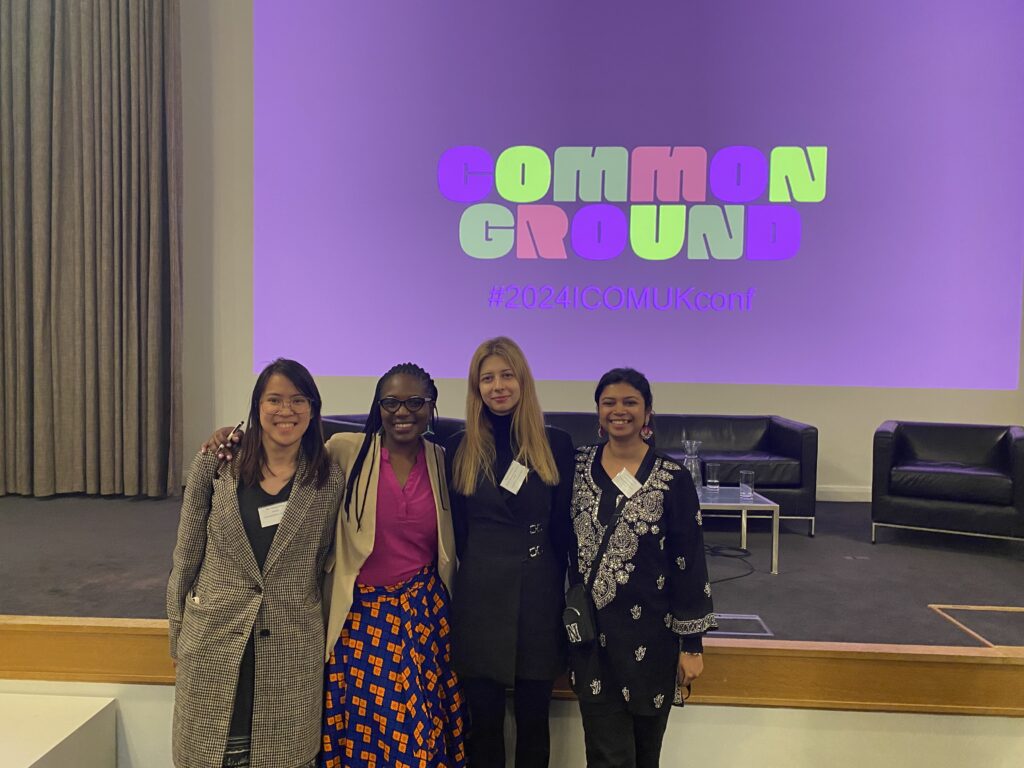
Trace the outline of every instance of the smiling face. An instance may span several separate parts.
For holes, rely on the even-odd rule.
[[[633,440],[640,441],[640,431],[650,416],[651,410],[646,407],[643,394],[633,386],[624,381],[607,385],[598,398],[598,417],[600,425],[612,440],[628,442]]]
[[[394,447],[416,443],[427,429],[434,406],[433,402],[428,402],[415,411],[410,411],[407,405],[403,404],[393,413],[387,411],[378,404],[384,432],[384,444],[390,450]],[[403,401],[414,397],[425,398],[430,397],[426,384],[419,379],[407,374],[400,373],[391,376],[381,384],[380,399],[392,398]]]
[[[286,375],[275,373],[269,377],[260,397],[260,423],[264,447],[291,447],[300,442],[310,424],[312,413],[309,400]]]

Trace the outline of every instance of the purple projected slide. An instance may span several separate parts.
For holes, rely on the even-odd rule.
[[[873,0],[843,5],[806,0],[562,3],[549,0],[356,3],[256,0],[254,17],[255,131],[254,368],[279,355],[296,357],[320,375],[378,375],[396,362],[414,359],[438,377],[464,377],[472,351],[483,338],[503,333],[520,341],[538,379],[593,380],[612,365],[632,365],[656,381],[1014,390],[1018,384],[1024,244],[1024,45],[1024,4],[990,1]]]

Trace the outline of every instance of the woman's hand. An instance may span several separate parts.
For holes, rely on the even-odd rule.
[[[244,433],[240,428],[222,427],[214,432],[201,447],[201,452],[205,454],[216,451],[217,458],[228,462],[232,461],[234,448],[241,442]]]
[[[702,654],[680,652],[679,657],[677,679],[680,688],[684,688],[701,676],[704,666]]]

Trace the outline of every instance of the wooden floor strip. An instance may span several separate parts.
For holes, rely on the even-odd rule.
[[[1024,717],[1024,654],[1020,648],[881,645],[768,640],[706,639],[705,673],[695,685],[690,703],[848,710],[967,714]],[[167,621],[151,620],[0,616],[0,678],[131,683],[174,684],[174,671],[168,655]],[[558,695],[568,699],[572,694],[563,683],[558,686]]]

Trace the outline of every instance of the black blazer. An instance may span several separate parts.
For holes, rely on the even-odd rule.
[[[567,664],[564,626],[561,621],[571,528],[569,511],[575,458],[570,436],[559,428],[545,428],[559,474],[559,484],[549,487],[532,471],[516,496],[483,478],[472,495],[457,494],[452,483],[452,464],[465,433],[461,431],[446,443],[446,466],[452,503],[452,514],[459,562],[452,602],[453,658],[455,669],[462,678],[486,678],[512,687],[515,678],[551,680],[564,673]],[[498,484],[508,466],[494,468]]]

